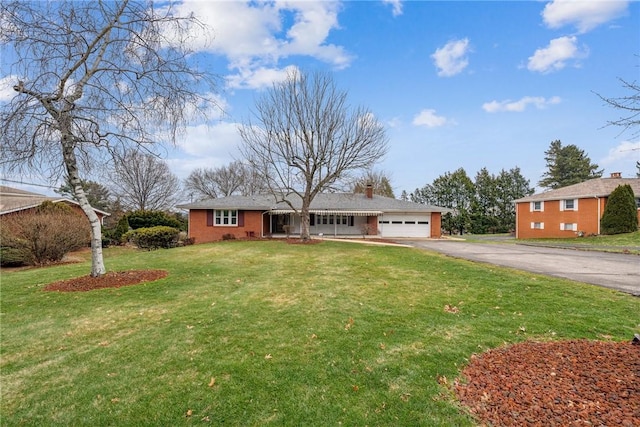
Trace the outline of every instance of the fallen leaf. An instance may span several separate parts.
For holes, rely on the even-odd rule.
[[[353,385],[352,388],[354,392],[355,392],[359,391],[359,387],[357,385]]]
[[[215,385],[215,381],[216,381],[214,377],[211,377],[211,379],[208,385],[209,387],[213,387]]]
[[[190,409],[188,409],[186,413],[186,417],[191,417],[193,413],[194,412]]]
[[[272,359],[272,355],[270,354],[266,354],[264,358],[267,360],[268,360]]]
[[[445,304],[444,311],[446,312],[455,314],[459,312],[460,311],[458,307],[447,304],[446,306]]]
[[[345,326],[345,330],[348,330],[353,326],[355,322],[353,318],[351,317],[350,317],[347,324]]]

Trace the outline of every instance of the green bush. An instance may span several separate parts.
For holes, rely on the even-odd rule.
[[[177,246],[179,234],[180,231],[176,228],[165,226],[154,226],[156,227],[141,228],[130,231],[125,234],[124,238],[133,243],[141,249],[147,249],[151,250],[161,248],[172,248]]]
[[[111,228],[107,228],[103,229],[103,247],[114,245],[119,245],[123,243],[123,237],[129,230],[129,225],[128,220],[126,214],[120,218],[115,227]]]
[[[634,232],[638,229],[638,219],[634,193],[630,185],[626,184],[624,185],[619,185],[610,195],[607,202],[600,222],[601,226],[601,234],[609,235]]]
[[[165,226],[180,229],[184,228],[182,222],[168,214],[162,211],[145,211],[139,210],[137,211],[133,211],[126,215],[129,227],[134,230],[142,228],[148,228],[158,226]]]
[[[27,265],[25,254],[20,250],[15,248],[5,247],[0,249],[0,267],[17,267]]]

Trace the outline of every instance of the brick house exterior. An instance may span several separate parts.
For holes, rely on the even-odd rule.
[[[449,209],[421,204],[375,195],[369,189],[363,194],[341,193],[329,193],[317,194],[310,207],[310,231],[312,235],[333,236],[361,236],[365,230],[370,236],[391,237],[412,237],[437,238],[441,236],[441,215]],[[296,235],[300,233],[300,199],[294,195],[288,197],[294,208],[286,202],[278,201],[271,195],[256,195],[252,196],[232,196],[195,202],[177,206],[188,211],[189,227],[189,237],[194,239],[197,244],[218,241],[227,238],[242,238]]]
[[[557,238],[576,237],[580,235],[600,235],[600,220],[603,214],[609,195],[620,185],[630,184],[636,198],[636,204],[639,208],[638,217],[640,221],[640,178],[621,178],[620,174],[614,173],[608,178],[601,178],[593,179],[577,184],[528,196],[514,201],[516,209],[516,238],[520,239],[539,238]]]

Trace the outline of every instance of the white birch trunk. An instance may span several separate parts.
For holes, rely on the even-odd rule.
[[[95,277],[100,277],[106,273],[106,269],[104,263],[102,249],[101,222],[98,216],[90,204],[82,187],[78,172],[77,161],[74,151],[74,146],[69,135],[63,135],[61,143],[62,147],[64,163],[68,174],[70,184],[79,204],[89,221],[91,228],[91,242],[92,264],[90,276]]]

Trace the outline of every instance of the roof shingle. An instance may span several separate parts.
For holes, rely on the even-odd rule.
[[[631,187],[636,197],[640,197],[640,178],[595,178],[576,184],[549,191],[539,193],[515,200],[515,203],[536,201],[561,200],[571,198],[582,198],[605,197],[609,196],[619,185],[629,184]]]

